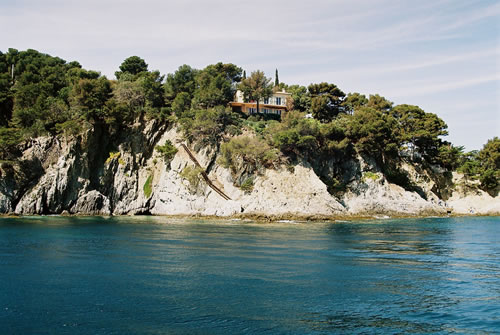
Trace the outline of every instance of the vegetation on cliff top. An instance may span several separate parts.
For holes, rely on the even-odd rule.
[[[359,93],[345,93],[334,84],[325,82],[303,86],[280,83],[276,74],[275,86],[292,93],[293,109],[280,120],[274,120],[266,115],[248,116],[233,113],[227,106],[239,86],[248,99],[270,96],[272,89],[271,80],[260,71],[255,71],[248,77],[237,65],[219,63],[210,65],[200,70],[183,64],[174,73],[164,76],[158,71],[150,71],[146,62],[138,56],[127,57],[115,73],[117,80],[109,80],[98,72],[83,69],[78,62],[69,62],[31,49],[24,51],[10,49],[5,53],[0,52],[0,161],[15,161],[21,152],[19,144],[28,139],[42,135],[77,136],[92,127],[100,126],[115,134],[139,120],[152,119],[178,124],[188,141],[200,145],[220,146],[222,157],[220,162],[235,172],[243,167],[256,173],[263,167],[305,159],[316,167],[321,160],[341,162],[360,154],[375,160],[387,176],[402,184],[406,182],[398,170],[398,161],[407,160],[425,165],[438,165],[450,171],[458,170],[468,178],[479,180],[482,188],[490,191],[498,189],[500,174],[500,140],[496,137],[487,142],[481,151],[465,153],[462,147],[456,147],[441,138],[447,134],[447,124],[436,115],[412,105],[396,105],[377,94],[366,96]],[[342,184],[342,168],[339,163],[334,172],[334,180],[324,182],[335,188]],[[175,155],[175,147],[168,146],[156,148],[169,160]],[[250,185],[251,174],[240,182]],[[306,113],[312,114],[314,119],[303,118]]]

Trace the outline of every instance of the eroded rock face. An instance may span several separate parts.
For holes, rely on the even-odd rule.
[[[13,195],[9,194],[11,190],[2,187],[0,190],[0,213],[8,213],[12,212],[12,196]]]
[[[109,199],[96,190],[93,190],[89,192],[80,195],[75,205],[71,208],[70,213],[74,214],[91,215],[111,215],[110,203]]]
[[[79,176],[82,172],[74,154],[72,150],[75,144],[64,145],[64,149],[55,164],[49,165],[44,171],[40,179],[34,182],[34,186],[25,193],[20,199],[15,208],[15,213],[20,214],[40,214],[59,213],[68,208],[77,200],[78,194],[78,190],[85,186],[85,181]],[[33,159],[28,151],[24,157],[29,157],[29,159]],[[43,154],[38,160],[44,162]],[[52,150],[48,148],[45,150]]]
[[[265,170],[262,174],[254,176],[253,190],[245,192],[236,186],[229,170],[217,165],[217,151],[213,148],[207,147],[193,153],[200,164],[205,167],[210,179],[230,200],[225,199],[202,181],[196,188],[180,176],[182,172],[188,165],[194,167],[194,163],[181,145],[182,138],[177,130],[153,121],[128,130],[112,142],[97,130],[91,131],[82,138],[66,141],[54,138],[39,138],[24,151],[23,160],[35,168],[24,185],[18,184],[11,178],[0,178],[0,213],[14,212],[20,214],[59,214],[64,212],[86,215],[106,215],[145,214],[168,215],[206,215],[227,216],[244,214],[276,217],[297,216],[301,217],[365,215],[412,215],[443,214],[455,208],[457,213],[477,213],[493,214],[500,213],[499,197],[493,198],[486,194],[464,196],[447,192],[450,201],[445,202],[437,196],[435,190],[445,184],[436,185],[432,178],[409,166],[405,167],[414,183],[419,185],[419,192],[411,192],[388,182],[382,174],[369,178],[363,178],[363,169],[373,169],[373,164],[362,160],[342,163],[352,166],[352,171],[344,179],[349,182],[347,190],[341,198],[337,198],[329,193],[326,186],[311,167],[306,163],[297,164],[293,169],[282,168]],[[165,162],[161,154],[154,150],[156,145],[163,145],[168,139],[180,149],[171,162]],[[323,166],[323,171],[334,171],[336,162],[331,162]]]
[[[300,165],[296,165],[293,172],[284,169],[278,170],[267,170],[265,175],[256,180],[254,191],[249,195],[242,198],[242,203],[246,213],[276,215],[292,214],[299,215],[334,215],[342,213],[345,209],[333,196],[329,194],[325,185],[314,172],[312,168]]]
[[[471,186],[478,184],[478,181],[468,181],[460,174],[453,172],[453,182],[455,186],[446,202],[452,208],[454,213],[459,214],[475,214],[496,215],[500,215],[500,196],[493,197],[487,193],[477,188]]]
[[[367,179],[361,182],[357,182],[344,197],[344,202],[350,214],[358,215],[408,215],[447,214],[447,209],[445,203],[434,198],[425,200],[416,192],[409,192],[397,185],[388,183],[383,176],[376,180],[371,179]]]

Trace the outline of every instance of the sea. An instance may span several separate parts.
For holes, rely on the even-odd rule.
[[[305,222],[286,221],[270,223],[225,219],[187,219],[147,216],[123,217],[73,217],[38,216],[0,218],[0,334],[451,334],[500,334],[500,217],[473,217],[394,219],[389,218],[358,221]]]

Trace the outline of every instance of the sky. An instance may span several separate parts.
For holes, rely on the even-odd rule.
[[[162,74],[173,73],[182,63],[198,68],[221,61],[238,65],[250,73],[258,68],[274,79],[275,68],[279,70],[279,80],[288,84],[334,83],[346,93],[380,94],[396,104],[412,104],[441,117],[448,125],[449,135],[445,139],[468,150],[480,149],[487,140],[500,135],[500,1],[415,0],[288,0],[284,1],[238,0],[84,0],[0,0],[0,51],[5,52],[10,48],[25,50],[29,48],[71,61],[76,60],[85,68],[99,71],[111,79],[124,59],[135,54],[146,60],[150,70],[159,70]]]

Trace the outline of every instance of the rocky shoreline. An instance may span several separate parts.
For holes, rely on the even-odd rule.
[[[389,182],[374,164],[359,157],[349,165],[346,191],[339,195],[331,195],[313,167],[304,162],[299,162],[292,167],[284,166],[266,170],[253,176],[253,188],[245,190],[235,185],[235,175],[218,163],[218,153],[215,148],[202,147],[190,152],[183,149],[184,141],[178,129],[152,121],[145,124],[137,124],[127,132],[114,139],[114,143],[98,129],[91,130],[84,136],[70,139],[49,137],[35,139],[23,150],[22,165],[2,168],[0,183],[0,213],[23,215],[61,214],[80,215],[172,215],[178,217],[202,217],[247,218],[269,220],[339,220],[380,217],[415,217],[461,215],[500,215],[500,196],[493,197],[477,188],[462,187],[461,176],[455,173],[446,181],[442,176],[443,172],[438,169],[434,172],[422,171],[408,164],[404,167],[418,190],[411,191]],[[186,167],[194,166],[192,155],[205,169],[206,175],[217,189],[223,192],[225,198],[201,180],[195,187],[181,175]],[[166,162],[154,148],[168,141],[175,144],[178,151],[171,161]],[[24,181],[16,176],[25,175]],[[113,151],[104,148],[115,147]],[[326,162],[331,165],[339,163]]]

